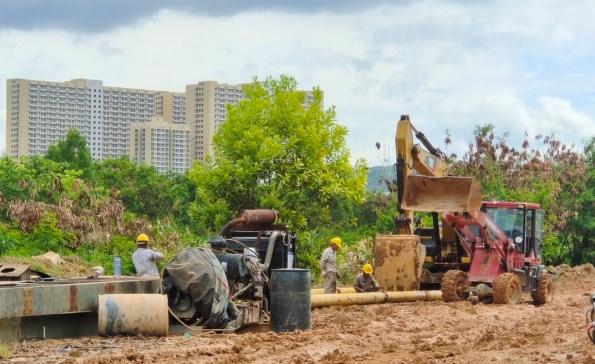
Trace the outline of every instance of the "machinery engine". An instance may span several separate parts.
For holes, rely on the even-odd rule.
[[[264,308],[268,308],[269,291],[267,282],[272,269],[289,268],[295,267],[296,259],[296,237],[285,225],[275,224],[277,217],[276,211],[262,209],[260,210],[244,210],[234,219],[225,225],[220,236],[210,237],[209,245],[223,265],[229,283],[231,296],[247,300],[263,300]]]
[[[275,210],[244,210],[234,219],[225,225],[221,231],[221,235],[208,238],[209,249],[199,248],[207,251],[215,260],[203,259],[211,264],[188,264],[183,267],[192,270],[190,277],[206,277],[202,279],[195,279],[194,286],[188,284],[180,285],[168,278],[168,271],[179,269],[180,264],[166,267],[166,274],[163,279],[169,286],[164,289],[170,297],[170,307],[177,316],[189,322],[208,322],[207,316],[214,313],[215,305],[222,301],[229,302],[226,308],[220,308],[216,315],[224,317],[215,321],[217,325],[225,323],[227,328],[236,328],[253,324],[264,323],[268,318],[270,293],[268,283],[269,277],[272,269],[295,267],[296,237],[285,225],[275,224],[277,217]],[[207,297],[207,303],[204,294],[213,283],[217,286],[225,286]],[[221,277],[212,274],[213,269],[216,273],[221,270]],[[195,262],[197,258],[181,260]],[[207,255],[204,251],[198,255]],[[196,307],[207,307],[201,310]],[[224,287],[226,293],[221,293]],[[236,316],[236,309],[240,313]]]

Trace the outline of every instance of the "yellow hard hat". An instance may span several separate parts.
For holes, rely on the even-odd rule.
[[[373,272],[373,268],[371,264],[367,263],[363,265],[362,271],[367,274],[372,274]]]
[[[142,233],[138,235],[136,239],[136,243],[140,245],[149,243],[149,239],[148,235]]]
[[[340,237],[335,237],[331,239],[331,244],[333,244],[337,245],[338,248],[341,248],[342,246],[342,241]]]

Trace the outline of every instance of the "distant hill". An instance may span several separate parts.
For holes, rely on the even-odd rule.
[[[378,166],[368,167],[368,177],[366,189],[369,192],[388,192],[385,181],[392,181],[396,179],[396,173],[393,165],[386,166]]]

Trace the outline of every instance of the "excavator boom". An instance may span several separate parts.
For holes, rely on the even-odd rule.
[[[415,129],[408,115],[402,115],[397,125],[397,130],[395,138],[397,159],[396,167],[398,190],[398,203],[400,215],[396,218],[397,228],[397,235],[378,235],[375,241],[376,267],[376,277],[383,288],[396,290],[419,289],[422,278],[423,266],[426,256],[426,248],[421,242],[420,236],[415,235],[414,211],[432,212],[475,211],[481,208],[481,195],[478,183],[472,177],[447,177],[448,164],[444,153],[432,145],[422,132]],[[434,235],[439,245],[439,230],[437,217],[435,217]],[[421,144],[414,144],[414,136]]]

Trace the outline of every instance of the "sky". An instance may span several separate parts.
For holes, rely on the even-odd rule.
[[[396,124],[401,114],[409,114],[414,125],[436,145],[448,153],[463,154],[472,138],[474,125],[495,124],[497,134],[509,133],[511,142],[519,146],[524,135],[553,135],[579,149],[595,133],[595,8],[591,1],[397,1],[305,0],[299,1],[229,0],[210,1],[100,0],[0,0],[0,152],[5,150],[6,78],[20,78],[60,81],[78,78],[103,79],[104,85],[144,88],[183,92],[185,85],[204,80],[237,83],[283,74],[294,76],[303,90],[319,85],[325,93],[325,106],[336,108],[338,122],[349,129],[347,141],[353,158],[365,158],[369,165],[394,163],[394,136]],[[453,144],[445,147],[443,139],[448,128]]]

